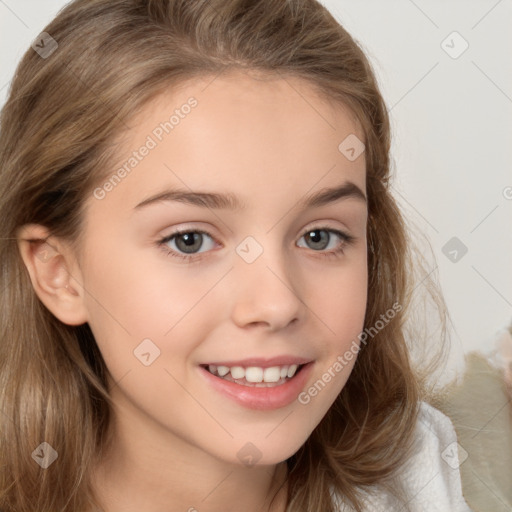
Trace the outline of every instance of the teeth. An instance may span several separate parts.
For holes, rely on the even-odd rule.
[[[223,366],[218,366],[217,369],[217,373],[222,377],[226,375],[230,371],[229,367]],[[214,373],[213,371],[212,373]]]
[[[257,384],[262,383],[275,383],[287,378],[291,378],[297,373],[298,365],[294,364],[292,365],[277,366],[264,368],[260,367],[249,367],[245,368],[238,366],[230,367],[219,365],[209,365],[208,369],[211,373],[220,377],[229,377],[229,372],[232,379],[236,380],[240,380],[244,379],[248,382]]]
[[[279,367],[269,367],[264,370],[263,375],[263,380],[266,382],[276,382],[280,380],[281,376],[281,371]]]
[[[298,367],[298,365],[290,365],[287,373],[287,377],[290,378],[294,376]]]
[[[263,380],[263,376],[264,372],[262,368],[258,367],[248,367],[245,371],[245,377],[248,382],[254,382],[252,383],[262,382]]]
[[[233,378],[234,379],[243,379],[245,376],[245,372],[244,368],[240,367],[233,367],[229,370],[231,371],[231,375]]]

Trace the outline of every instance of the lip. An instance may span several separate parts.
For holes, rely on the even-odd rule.
[[[250,409],[261,410],[273,410],[285,407],[293,402],[298,396],[303,389],[311,373],[314,364],[311,360],[300,363],[294,362],[301,360],[297,358],[285,358],[278,361],[290,360],[290,363],[277,363],[272,359],[263,360],[261,359],[253,359],[234,362],[230,362],[224,366],[259,366],[263,367],[278,366],[288,364],[299,364],[303,365],[299,372],[293,377],[283,384],[273,387],[256,387],[246,386],[225,380],[212,374],[203,366],[199,366],[200,373],[209,385],[217,392],[227,397],[240,405]],[[209,363],[214,364],[223,365],[223,363]],[[254,363],[255,360],[258,364]]]

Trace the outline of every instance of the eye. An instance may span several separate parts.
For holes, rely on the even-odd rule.
[[[301,239],[304,239],[307,245],[315,251],[324,251],[330,254],[334,254],[342,252],[346,245],[351,244],[355,238],[339,230],[325,227],[318,227],[316,228],[310,229],[302,235]],[[299,248],[304,246],[298,244]]]
[[[173,233],[160,240],[158,243],[169,255],[181,258],[190,259],[195,255],[210,250],[214,247],[216,242],[211,235],[204,231],[194,230],[181,230]],[[205,244],[205,240],[208,240],[209,238],[210,242]]]
[[[176,231],[158,241],[157,245],[165,251],[167,255],[191,262],[200,259],[200,255],[213,249],[217,243],[213,236],[206,232],[201,230],[195,230],[185,229]],[[306,231],[301,237],[299,241],[304,239],[307,245],[306,248],[309,248],[325,257],[335,257],[343,254],[345,247],[354,241],[355,237],[336,229],[325,227],[317,227]],[[305,247],[298,243],[298,247]]]

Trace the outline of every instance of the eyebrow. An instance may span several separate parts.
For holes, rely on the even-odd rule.
[[[139,210],[150,205],[166,202],[175,201],[212,209],[221,209],[240,210],[246,207],[234,194],[183,190],[185,189],[169,189],[154,195],[142,201],[134,209]],[[365,193],[355,184],[348,181],[339,186],[331,188],[325,188],[314,194],[305,197],[297,204],[300,208],[305,209],[322,206],[339,200],[351,198],[358,199],[366,204],[367,201]]]

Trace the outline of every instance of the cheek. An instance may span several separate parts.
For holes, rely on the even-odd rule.
[[[195,348],[206,335],[208,318],[212,318],[211,309],[215,305],[206,297],[219,278],[219,272],[185,271],[174,263],[168,262],[164,253],[156,248],[152,251],[121,250],[118,245],[98,244],[99,250],[94,252],[94,257],[89,259],[84,267],[84,278],[87,306],[89,313],[89,323],[107,365],[113,374],[121,375],[129,369],[141,365],[137,355],[150,353],[150,360],[154,360],[156,365],[169,364],[173,367]],[[209,309],[204,310],[207,303]]]
[[[303,406],[308,407],[311,412],[311,421],[319,420],[327,411],[345,385],[356,362],[360,344],[359,337],[363,329],[367,303],[367,274],[366,261],[363,257],[358,264],[347,267],[347,272],[337,272],[336,277],[332,276],[324,287],[316,287],[311,290],[312,296],[311,308],[316,308],[318,319],[318,326],[325,334],[321,339],[318,349],[320,355],[314,377],[298,402]]]
[[[298,407],[303,409],[306,428],[312,431],[325,415],[340,393],[348,380],[356,362],[360,345],[359,336],[363,330],[367,299],[367,282],[365,269],[348,277],[336,286],[329,287],[317,302],[319,314],[318,328],[325,332],[325,336],[321,337],[318,346],[318,358],[314,374],[297,399]]]
[[[185,279],[183,273],[172,271],[172,265],[166,265],[165,255],[156,248],[138,251],[128,245],[124,248],[118,244],[102,245],[98,243],[94,245],[102,248],[87,262],[84,281],[87,292],[87,306],[94,316],[108,323],[116,322],[133,336],[149,335],[146,329],[162,334],[168,330],[192,307],[203,287],[198,279]]]
[[[368,280],[366,260],[363,255],[360,260],[344,268],[336,270],[324,277],[322,286],[319,282],[310,282],[309,300],[320,323],[324,325],[327,335],[329,350],[344,351],[344,347],[356,338],[363,328],[367,302],[367,286]]]

